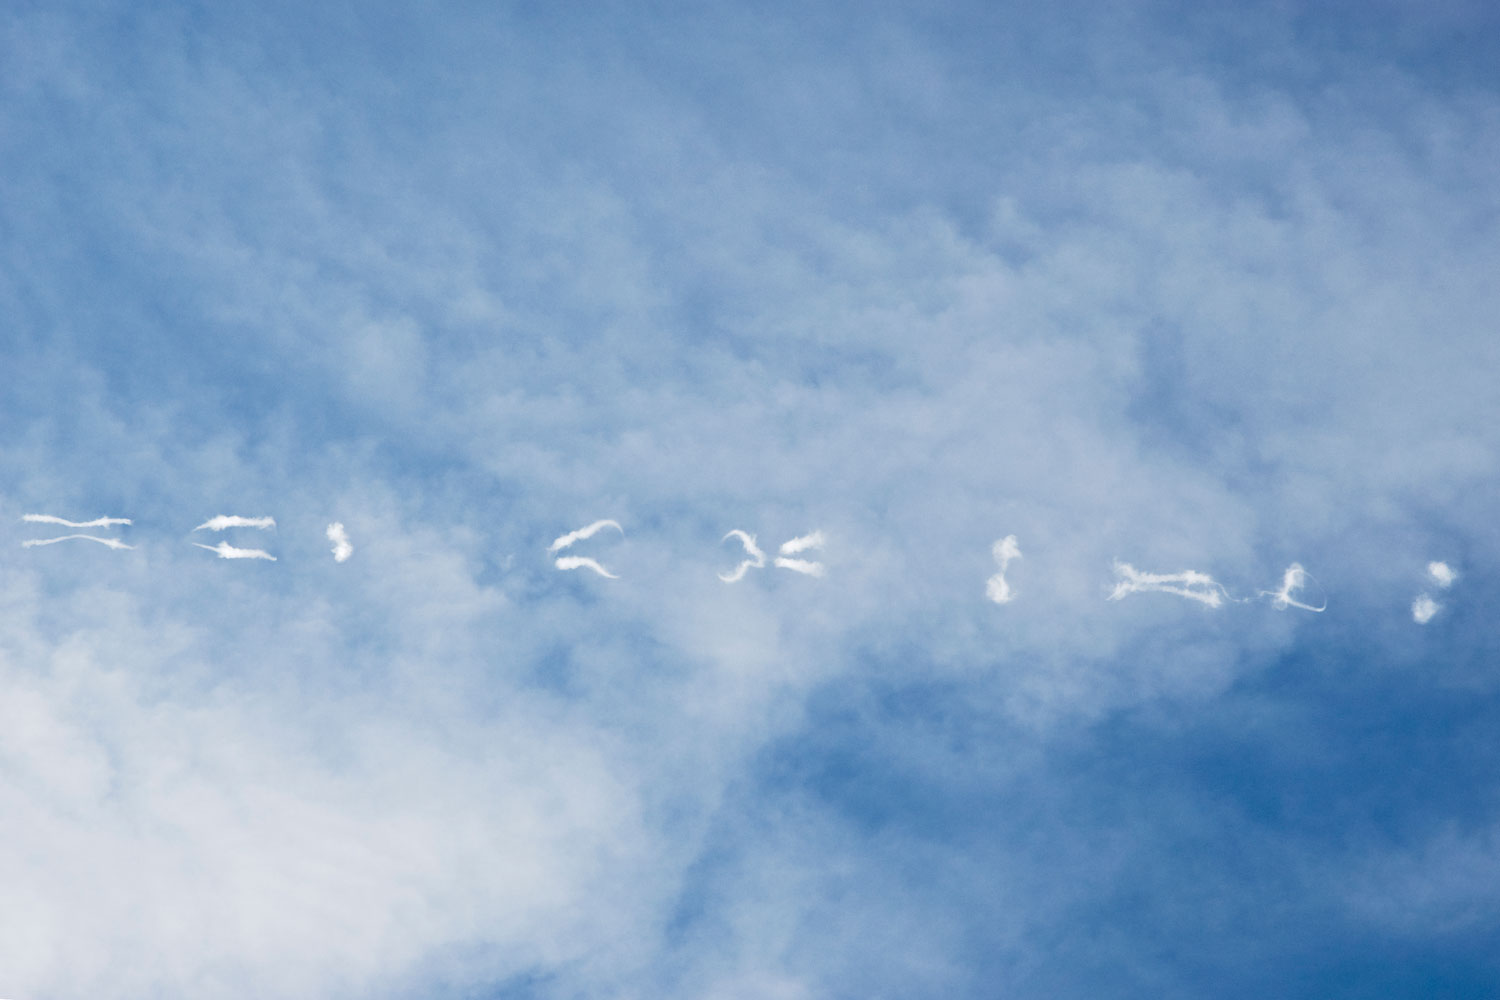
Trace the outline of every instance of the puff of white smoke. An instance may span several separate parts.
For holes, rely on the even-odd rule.
[[[1440,588],[1450,588],[1459,575],[1446,562],[1434,561],[1428,564],[1427,569],[1430,579]]]
[[[1142,592],[1159,592],[1175,594],[1204,604],[1212,608],[1218,608],[1228,595],[1226,589],[1209,575],[1190,570],[1169,574],[1141,573],[1129,564],[1116,561],[1114,566],[1116,574],[1122,577],[1108,596],[1108,600],[1119,600],[1133,593]]]
[[[1311,577],[1300,564],[1293,562],[1284,573],[1281,588],[1277,592],[1261,591],[1259,595],[1271,597],[1273,607],[1283,611],[1289,607],[1320,613],[1327,609],[1326,598],[1319,607],[1295,600],[1291,595],[1304,587]]]
[[[243,527],[264,530],[274,529],[276,525],[274,518],[270,517],[249,518],[235,515],[218,515],[192,530],[224,531],[230,528]]]
[[[354,550],[343,524],[339,522],[333,522],[326,528],[326,536],[333,545],[332,553],[336,562],[341,563],[347,560],[352,554]]]
[[[53,515],[37,514],[25,514],[21,519],[26,522],[53,524],[66,527],[81,528],[111,527],[117,525],[132,525],[131,519],[123,518],[100,517],[90,521],[82,522],[74,522]]]
[[[742,579],[749,570],[763,568],[766,564],[766,555],[757,545],[755,536],[739,529],[733,529],[725,535],[721,541],[726,541],[732,537],[739,540],[749,558],[741,561],[735,569],[727,574],[717,574],[724,583],[734,583]]]
[[[84,534],[71,534],[48,539],[28,540],[21,542],[23,548],[42,546],[75,539],[87,540],[95,542],[116,550],[128,550],[134,547],[114,538],[107,538]]]
[[[999,567],[999,571],[986,582],[986,597],[996,604],[1004,604],[1013,600],[1016,595],[1005,579],[1004,575],[1010,561],[1022,557],[1015,534],[1010,535],[995,542],[992,548],[992,554]]]
[[[221,542],[214,546],[210,546],[199,543],[192,543],[196,546],[215,553],[222,559],[258,559],[276,561],[276,557],[263,550],[238,548],[225,542]]]
[[[1427,624],[1438,612],[1442,607],[1425,593],[1419,595],[1414,601],[1411,607],[1412,616],[1414,621],[1419,624]]]
[[[590,569],[601,576],[610,579],[620,579],[617,575],[611,573],[595,560],[587,557],[560,557],[555,560],[555,566],[560,570]]]
[[[774,566],[805,575],[822,578],[825,572],[824,564],[817,562],[789,557],[811,549],[821,549],[826,541],[822,532],[815,530],[809,534],[791,539],[779,547],[779,555],[774,561]]]
[[[549,554],[565,549],[578,541],[588,539],[605,528],[612,527],[623,534],[623,529],[617,521],[610,519],[603,519],[594,522],[584,527],[559,537],[552,542],[548,549]]]

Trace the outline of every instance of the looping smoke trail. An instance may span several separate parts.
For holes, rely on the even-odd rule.
[[[992,553],[999,566],[999,571],[986,582],[986,595],[988,599],[997,604],[1009,603],[1016,596],[1004,577],[1009,562],[1021,556],[1016,535],[1009,535],[993,544]]]
[[[221,542],[214,546],[210,546],[199,543],[191,543],[196,546],[215,553],[222,559],[258,559],[276,561],[276,557],[263,550],[238,548],[225,542]]]
[[[84,534],[72,534],[48,539],[28,540],[22,542],[21,547],[26,548],[48,545],[75,539],[90,540],[116,550],[129,550],[135,548],[114,538],[107,538]]]
[[[345,561],[352,555],[354,550],[343,524],[339,522],[333,522],[326,528],[326,536],[333,545],[332,553],[336,562],[341,563]]]
[[[1327,609],[1326,597],[1320,606],[1313,606],[1299,601],[1290,596],[1295,592],[1301,590],[1311,577],[1300,564],[1294,562],[1285,570],[1280,591],[1261,591],[1258,595],[1272,598],[1272,606],[1279,610],[1284,610],[1290,607],[1320,613]]]
[[[548,549],[549,554],[565,549],[578,541],[588,539],[605,528],[612,527],[623,534],[623,529],[617,521],[610,519],[602,519],[594,522],[582,528],[559,537],[552,542]]]
[[[1141,573],[1130,565],[1116,561],[1114,565],[1115,572],[1122,577],[1108,597],[1109,600],[1119,600],[1133,593],[1142,592],[1161,592],[1174,594],[1202,603],[1211,608],[1218,608],[1228,596],[1227,590],[1209,575],[1191,570],[1170,574]]]
[[[825,538],[821,531],[815,531],[810,534],[791,539],[779,547],[779,556],[773,561],[776,567],[815,577],[822,577],[826,571],[824,565],[818,562],[787,557],[812,549],[821,549],[825,543]]]
[[[766,555],[757,545],[755,536],[739,529],[733,529],[725,535],[721,541],[727,541],[730,537],[738,538],[750,558],[741,561],[733,571],[727,574],[717,574],[724,583],[735,583],[742,579],[749,570],[763,568],[766,564]]]
[[[53,524],[66,527],[79,528],[111,527],[117,525],[129,525],[133,523],[131,519],[124,518],[101,517],[90,521],[82,522],[74,522],[53,515],[37,514],[26,514],[21,518],[25,522]]]
[[[196,527],[194,531],[203,530],[220,531],[236,527],[244,527],[265,530],[276,528],[276,523],[273,517],[250,518],[234,515],[219,515]]]
[[[620,579],[617,575],[611,573],[595,560],[587,557],[573,557],[560,557],[555,560],[556,567],[561,570],[589,569],[601,576],[610,579]]]
[[[1411,607],[1413,620],[1418,624],[1427,624],[1442,607],[1428,595],[1423,593],[1416,598]]]

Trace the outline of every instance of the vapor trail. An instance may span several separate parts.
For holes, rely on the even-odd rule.
[[[792,539],[780,545],[778,557],[773,561],[776,567],[815,577],[822,577],[826,571],[824,565],[818,562],[787,557],[812,549],[821,549],[825,543],[825,538],[821,531],[815,531],[809,534]]]
[[[82,522],[75,522],[51,515],[41,514],[25,514],[22,518],[24,522],[53,524],[67,527],[80,528],[110,527],[116,525],[132,525],[131,519],[123,518],[100,517],[90,521]]]
[[[763,568],[766,563],[766,554],[757,546],[755,536],[739,529],[733,529],[725,535],[721,541],[726,541],[732,537],[739,538],[749,558],[744,560],[729,574],[717,574],[724,583],[734,583],[742,579],[748,570]]]
[[[595,560],[591,558],[566,556],[557,558],[554,563],[559,570],[571,570],[587,568],[608,579],[620,579],[617,575],[611,573]]]
[[[233,515],[219,515],[196,527],[194,531],[203,530],[220,531],[236,527],[245,527],[263,530],[268,530],[276,528],[276,523],[273,517],[250,518]]]
[[[581,540],[587,539],[607,527],[612,527],[623,534],[623,529],[619,523],[611,519],[602,519],[594,522],[584,527],[561,536],[552,542],[548,549],[549,554],[562,550]]]
[[[22,542],[21,547],[26,548],[47,545],[74,539],[84,539],[96,542],[116,550],[127,550],[135,548],[114,538],[107,538],[84,534],[72,534],[48,539],[28,540]]]
[[[222,559],[260,559],[272,561],[276,561],[276,557],[261,549],[244,549],[230,545],[226,542],[221,542],[214,546],[210,546],[199,543],[191,543],[196,546],[215,553]]]
[[[1133,593],[1142,592],[1161,592],[1175,594],[1204,604],[1217,609],[1228,595],[1226,589],[1209,575],[1191,570],[1170,574],[1141,573],[1130,565],[1116,561],[1114,565],[1115,573],[1122,577],[1108,597],[1109,600],[1119,600]]]
[[[1004,575],[1010,561],[1022,557],[1015,534],[996,541],[992,548],[992,553],[999,566],[999,571],[986,582],[986,595],[993,603],[1004,604],[1014,599],[1015,594],[1006,581]]]
[[[1294,562],[1285,570],[1280,591],[1261,591],[1259,595],[1271,597],[1273,607],[1282,610],[1291,607],[1321,613],[1327,609],[1326,597],[1321,606],[1312,606],[1294,599],[1292,593],[1301,590],[1311,577],[1300,564]]]
[[[341,563],[345,561],[352,555],[354,550],[343,524],[339,522],[333,522],[326,528],[326,536],[334,546],[332,553],[336,562]]]
[[[779,549],[780,554],[789,556],[811,549],[820,549],[824,546],[826,539],[821,530],[815,530],[809,534],[792,539],[782,544]]]

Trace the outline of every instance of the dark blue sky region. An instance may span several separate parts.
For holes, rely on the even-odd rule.
[[[0,996],[524,998],[1495,997],[1500,988],[1500,641],[1496,637],[1500,415],[1500,15],[1487,3],[1010,4],[931,5],[10,4],[0,20],[0,769]],[[1214,608],[1155,578],[1109,600],[1127,565],[1139,574],[1208,573],[1227,598]],[[108,532],[134,548],[44,540],[73,530],[22,515],[133,518]],[[216,514],[275,517],[276,529],[192,530]],[[1293,562],[1310,572],[1302,609],[1273,601]],[[750,552],[729,530],[753,533],[768,564],[720,582]],[[549,554],[550,541],[603,517],[621,524]],[[1003,603],[994,602],[995,542],[1013,534]],[[223,542],[276,557],[226,560],[193,545]],[[557,556],[595,559],[620,579],[557,568]],[[346,525],[353,557],[330,555],[329,523]],[[772,564],[777,555],[820,563],[821,577]],[[778,552],[816,529],[823,547]]]

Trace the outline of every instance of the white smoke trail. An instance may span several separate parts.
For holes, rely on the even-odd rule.
[[[274,518],[270,517],[249,518],[235,515],[219,515],[196,527],[194,531],[202,530],[221,531],[235,527],[244,527],[265,530],[275,529],[276,525]]]
[[[21,518],[25,522],[53,524],[66,527],[81,528],[111,527],[115,525],[129,525],[133,523],[131,519],[125,518],[102,517],[89,521],[83,522],[75,522],[51,515],[39,514],[26,514]]]
[[[341,563],[345,561],[352,555],[354,550],[343,524],[339,522],[333,522],[326,528],[326,536],[333,545],[332,553],[336,562]]]
[[[1458,575],[1446,562],[1434,561],[1429,563],[1427,568],[1429,577],[1438,587],[1447,589],[1454,583]]]
[[[1010,561],[1022,557],[1016,536],[1010,535],[995,542],[992,549],[992,553],[999,566],[999,571],[986,582],[986,595],[993,603],[1002,604],[1010,602],[1016,595],[1003,577]]]
[[[107,538],[84,534],[72,534],[48,539],[28,540],[21,542],[22,548],[28,548],[53,544],[74,539],[90,540],[116,550],[127,550],[135,548],[114,538]]]
[[[1209,575],[1191,570],[1170,574],[1156,574],[1139,572],[1130,565],[1118,561],[1113,565],[1117,575],[1122,577],[1108,597],[1109,600],[1119,600],[1133,593],[1142,592],[1159,592],[1175,594],[1204,604],[1212,608],[1218,608],[1228,596],[1226,589]]]
[[[1282,611],[1290,607],[1321,613],[1327,609],[1326,597],[1320,606],[1313,606],[1294,599],[1291,595],[1303,588],[1311,577],[1300,564],[1294,562],[1285,570],[1280,590],[1275,592],[1261,590],[1260,595],[1272,598],[1272,606]]]
[[[1424,593],[1419,595],[1412,604],[1411,609],[1413,619],[1416,623],[1425,625],[1436,615],[1441,608],[1430,596]]]
[[[774,566],[805,575],[816,577],[822,577],[826,571],[824,565],[818,562],[787,557],[809,550],[823,548],[826,540],[821,531],[816,530],[809,534],[794,538],[782,544],[778,550],[780,554],[774,561]]]
[[[749,570],[763,568],[766,564],[766,555],[757,545],[755,536],[739,529],[733,529],[725,535],[721,541],[726,541],[732,537],[739,538],[749,558],[742,560],[730,574],[717,574],[724,583],[734,583],[742,579]]]
[[[623,534],[623,529],[617,521],[610,519],[602,519],[594,522],[582,528],[559,537],[552,542],[548,549],[549,554],[562,550],[581,540],[587,539],[607,527],[612,527]]]
[[[204,545],[200,543],[191,543],[196,546],[215,553],[222,559],[260,559],[272,561],[276,561],[276,557],[261,549],[245,549],[232,546],[225,542],[221,542],[214,546]]]
[[[595,560],[587,557],[560,557],[555,560],[556,567],[561,570],[589,569],[603,577],[610,579],[620,579],[617,575],[611,573]]]

